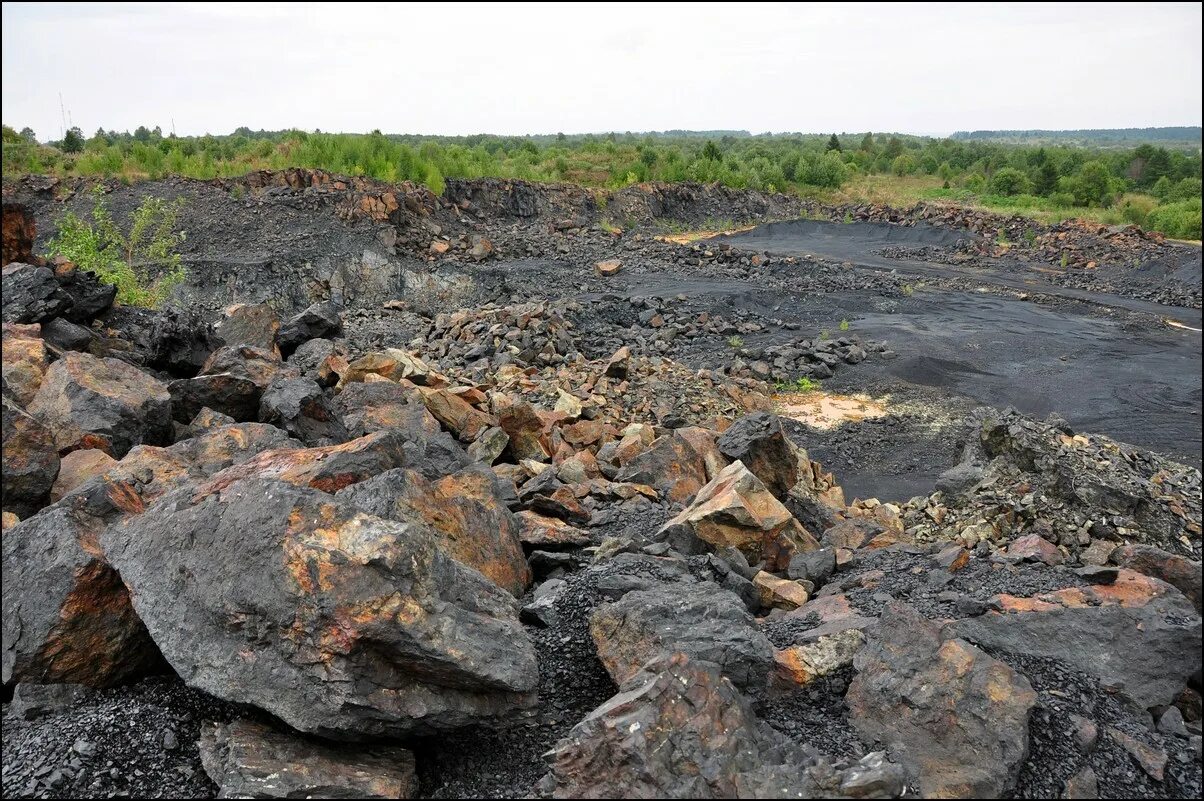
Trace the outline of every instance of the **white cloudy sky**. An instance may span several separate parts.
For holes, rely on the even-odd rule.
[[[42,140],[59,137],[59,92],[73,122],[89,134],[97,128],[132,129],[141,123],[184,134],[227,133],[237,126],[451,134],[700,129],[813,132],[874,130],[940,134],[962,129],[1116,127],[1201,124],[1201,4],[883,4],[680,4],[394,5],[354,4],[7,4],[3,4],[3,122],[16,127],[32,126]]]

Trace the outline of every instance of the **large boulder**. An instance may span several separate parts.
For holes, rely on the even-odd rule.
[[[999,798],[1012,789],[1029,751],[1028,719],[1038,697],[1026,678],[962,639],[942,640],[941,629],[907,605],[895,601],[884,610],[878,625],[853,660],[858,673],[846,695],[850,721],[866,742],[888,744],[913,775],[919,795],[926,798]]]
[[[264,302],[257,304],[236,304],[223,309],[220,318],[214,323],[213,330],[216,339],[221,343],[228,346],[246,345],[271,352],[279,356],[276,339],[280,326],[279,320],[274,310]]]
[[[719,450],[728,461],[740,461],[780,500],[784,500],[799,479],[797,449],[785,434],[779,417],[766,412],[757,412],[738,419],[719,439],[716,444]]]
[[[591,616],[590,629],[600,660],[618,685],[633,676],[651,660],[678,652],[718,665],[724,676],[741,688],[764,687],[773,665],[773,647],[737,596],[711,582],[679,582],[625,593],[619,600],[598,607]]]
[[[1173,554],[1153,546],[1140,544],[1130,544],[1114,549],[1108,560],[1118,565],[1161,580],[1175,587],[1191,601],[1199,614],[1203,595],[1201,563],[1177,554]]]
[[[207,723],[202,728],[198,745],[202,766],[218,788],[218,798],[342,798],[409,799],[417,792],[414,755],[404,748],[382,745],[366,749],[335,746],[316,742],[244,718],[227,724]]]
[[[300,345],[312,339],[337,336],[342,330],[341,306],[333,301],[326,301],[312,305],[293,317],[281,326],[277,334],[277,342],[281,350],[286,356],[296,350]]]
[[[393,382],[359,382],[348,384],[335,396],[334,406],[347,430],[354,436],[360,436],[388,429],[402,429],[424,438],[433,437],[442,430],[437,420],[430,414],[417,391]]]
[[[62,289],[49,268],[14,262],[5,266],[2,271],[2,311],[3,323],[40,323],[64,313],[70,308],[72,301],[70,296]]]
[[[272,351],[250,346],[226,346],[212,352],[196,377],[172,381],[169,386],[175,419],[181,422],[188,422],[203,408],[208,408],[227,414],[240,422],[252,421],[257,418],[262,394],[275,380],[299,377],[299,371],[294,367],[284,364]]]
[[[60,459],[56,449],[52,432],[40,422],[25,412],[8,398],[3,396],[3,426],[2,471],[3,507],[24,516],[38,509],[48,497],[60,469]]]
[[[480,434],[486,430],[497,425],[497,421],[493,417],[478,409],[458,394],[444,388],[423,388],[420,395],[429,412],[452,434],[464,443],[472,442]]]
[[[103,558],[98,541],[112,509],[83,494],[65,500],[3,532],[3,682],[70,683],[99,687],[113,686],[137,677],[161,665],[159,653],[130,603],[128,593],[116,571]]]
[[[305,378],[281,378],[273,382],[263,394],[260,401],[259,420],[276,426],[311,446],[347,440],[347,432],[324,391],[316,382]]]
[[[990,650],[1059,660],[1080,671],[1099,677],[1104,685],[1132,699],[1141,709],[1172,704],[1191,676],[1201,670],[1201,620],[1192,603],[1170,584],[1123,568],[1112,585],[1067,588],[1027,599],[1002,594],[989,602],[998,611],[960,620],[950,626],[954,634]]]
[[[819,549],[819,543],[790,513],[786,508],[742,462],[736,461],[729,465],[698,491],[693,503],[664,525],[657,536],[691,552],[733,547],[742,552],[751,565],[761,565],[768,572],[785,572],[794,554]]]
[[[529,584],[531,576],[518,535],[519,525],[501,498],[495,479],[490,472],[482,469],[465,470],[430,481],[414,470],[394,469],[342,490],[337,494],[369,514],[403,522],[418,520],[427,523],[440,537],[440,546],[446,553],[464,564],[477,570],[514,595],[521,596]]]
[[[224,699],[258,705],[301,731],[339,738],[410,735],[473,724],[532,703],[537,674],[534,652],[518,621],[518,601],[483,576],[446,555],[429,527],[368,516],[344,500],[281,480],[255,478],[171,493],[142,514],[111,527],[101,538],[105,554],[122,576],[139,614],[175,671],[189,684]]]
[[[4,323],[2,343],[2,374],[4,387],[14,400],[23,407],[27,406],[35,396],[49,365],[49,356],[45,341],[40,337],[40,325],[23,325]]]
[[[873,753],[840,771],[811,748],[798,745],[757,718],[744,696],[711,664],[678,654],[650,665],[621,686],[621,691],[583,719],[549,752],[550,771],[537,786],[544,798],[822,798],[893,797],[903,793],[903,771]]]
[[[99,448],[118,459],[138,444],[160,445],[170,442],[172,398],[164,384],[125,362],[110,358],[99,359],[88,354],[71,352],[65,354],[50,366],[28,410],[53,432],[56,447],[62,452],[89,447]]]
[[[713,469],[717,466],[713,460],[719,455],[708,437],[690,436],[690,430],[677,430],[655,440],[651,446],[622,466],[615,477],[617,481],[641,484],[653,487],[664,498],[677,503],[689,503],[712,476],[708,472],[708,465]]]
[[[55,274],[61,288],[71,297],[72,303],[69,309],[62,315],[69,321],[86,325],[113,305],[117,292],[117,285],[100,282],[94,273],[76,268],[68,264],[56,269]]]

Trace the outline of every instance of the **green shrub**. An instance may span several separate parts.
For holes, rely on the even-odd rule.
[[[98,185],[93,190],[94,202],[90,223],[69,211],[59,222],[57,234],[48,243],[48,254],[66,258],[82,269],[94,272],[101,281],[117,287],[117,300],[123,304],[153,308],[161,305],[186,276],[180,256],[175,250],[184,239],[184,234],[174,231],[183,200],[170,203],[156,197],[147,197],[132,215],[128,234],[122,232],[114,221],[105,201],[102,188]]]
[[[1006,167],[997,171],[990,181],[991,190],[999,195],[1010,196],[1029,193],[1032,186],[1025,173],[1015,168]]]
[[[850,327],[850,322],[846,319],[842,319],[839,324],[839,329],[843,332],[848,331]]]
[[[1146,222],[1148,227],[1173,238],[1197,240],[1201,238],[1202,207],[1201,198],[1197,198],[1175,202],[1156,207],[1147,214]]]
[[[736,349],[742,348],[744,344],[743,339],[737,335],[732,335],[727,339],[727,343],[731,348]]]

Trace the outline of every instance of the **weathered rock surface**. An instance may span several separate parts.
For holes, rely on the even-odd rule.
[[[850,721],[865,740],[886,744],[917,777],[920,796],[938,798],[997,798],[1012,788],[1029,751],[1028,721],[1038,698],[1027,679],[962,639],[942,640],[940,628],[903,603],[894,602],[885,609],[877,628],[853,660],[858,672],[846,695]]]
[[[697,583],[678,583],[629,592],[617,601],[599,607],[591,616],[590,629],[600,659],[617,684],[621,684],[633,676],[651,660],[678,652],[718,665],[722,674],[738,686],[749,688],[765,686],[773,663],[773,649],[737,596],[710,582]]]
[[[63,313],[71,307],[72,299],[59,285],[51,269],[18,262],[14,262],[5,266],[2,273],[2,309],[3,321],[7,323],[41,323]]]
[[[414,470],[394,469],[342,490],[338,494],[366,513],[402,522],[423,521],[440,536],[440,546],[448,555],[481,573],[514,595],[521,596],[530,582],[530,573],[518,535],[519,524],[501,499],[494,477],[486,471],[467,469],[430,482]]]
[[[222,310],[221,318],[214,324],[214,335],[218,341],[228,346],[249,346],[271,352],[279,356],[276,339],[280,326],[279,320],[274,310],[264,302],[259,304],[236,304]]]
[[[202,728],[199,744],[202,766],[219,789],[218,798],[347,798],[402,799],[412,798],[417,789],[413,753],[400,747],[378,746],[369,749],[338,747],[315,742],[271,728],[265,724],[240,719],[228,724],[209,723]]]
[[[552,769],[539,784],[541,793],[554,798],[833,798],[899,795],[903,788],[903,772],[877,754],[868,755],[845,771],[838,771],[812,751],[799,746],[757,719],[744,696],[713,665],[678,654],[654,663],[622,685],[621,692],[588,715],[548,754]]]
[[[712,442],[707,443],[706,438],[693,437],[680,430],[659,438],[647,449],[625,464],[616,475],[616,480],[650,486],[672,502],[689,503],[714,474],[708,472],[708,459],[713,459],[718,455]]]
[[[384,520],[361,513],[344,500],[275,479],[249,479],[198,490],[184,489],[163,498],[146,512],[110,529],[103,537],[104,551],[128,587],[136,609],[172,666],[187,683],[225,699],[255,704],[302,731],[342,738],[427,732],[479,722],[530,703],[537,676],[534,654],[518,622],[518,602],[487,579],[442,553],[437,538],[425,525]]]
[[[3,475],[3,505],[6,510],[12,510],[19,514],[28,514],[38,509],[47,499],[60,469],[60,459],[55,445],[52,431],[7,398],[3,397],[3,434],[2,465]]]
[[[736,420],[717,442],[718,449],[729,462],[741,461],[750,472],[757,476],[775,497],[783,500],[799,480],[797,449],[783,431],[781,421],[777,416],[766,412],[757,412]]]
[[[190,421],[202,408],[210,408],[228,415],[240,422],[252,421],[257,418],[260,401],[264,391],[277,379],[298,377],[299,373],[294,367],[285,364],[271,351],[256,347],[239,345],[222,347],[212,353],[195,378],[173,380],[169,385],[175,419],[184,422]]]
[[[83,448],[98,448],[119,459],[137,444],[161,445],[170,442],[172,397],[162,383],[127,363],[111,358],[100,359],[88,354],[71,352],[65,354],[50,366],[28,410],[52,431],[56,447],[62,452]]]
[[[23,407],[30,403],[42,381],[49,364],[49,357],[44,340],[40,336],[40,326],[3,323],[3,352],[2,365],[3,385],[15,401]]]
[[[304,378],[282,378],[275,381],[267,388],[260,399],[259,420],[276,426],[310,446],[342,442],[348,438],[346,430],[323,390],[314,381]]]
[[[1169,553],[1153,546],[1139,544],[1122,546],[1112,551],[1109,559],[1115,564],[1167,582],[1184,594],[1195,606],[1197,613],[1201,611],[1201,602],[1203,596],[1201,563],[1176,554]]]
[[[689,549],[689,538],[694,538],[706,548],[734,547],[741,551],[752,565],[762,564],[770,572],[785,571],[795,553],[819,549],[819,544],[790,513],[742,463],[737,461],[726,467],[699,491],[693,503],[665,525],[658,534],[658,538],[666,539],[681,548]]]
[[[276,340],[281,350],[286,356],[294,351],[305,342],[312,339],[336,336],[342,329],[341,307],[337,302],[325,301],[310,306],[283,324],[277,333]]]

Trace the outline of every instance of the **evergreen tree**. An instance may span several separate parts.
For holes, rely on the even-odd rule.
[[[80,152],[83,148],[85,140],[81,130],[77,127],[72,127],[66,134],[61,144],[61,149],[67,153],[75,153]]]
[[[860,150],[871,154],[875,148],[875,143],[871,132],[867,132],[863,138],[860,145]]]
[[[841,152],[842,150],[841,145],[837,136],[834,132],[828,142],[826,148],[827,151],[834,151]]]
[[[1041,164],[1036,173],[1033,183],[1033,188],[1036,195],[1047,197],[1057,189],[1058,175],[1056,167],[1051,160],[1045,159]]]

